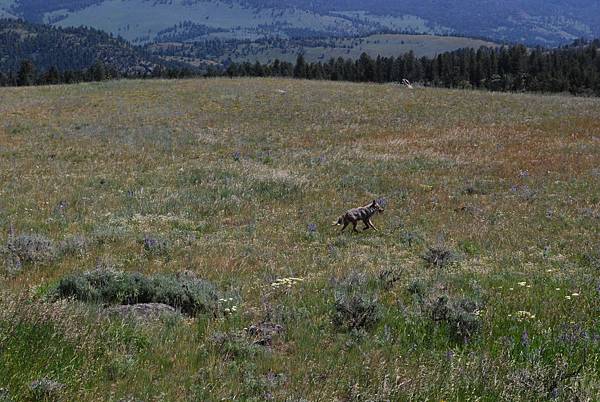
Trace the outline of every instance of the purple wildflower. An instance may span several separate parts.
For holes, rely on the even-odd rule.
[[[522,333],[521,338],[521,340],[520,341],[522,346],[527,347],[530,345],[530,341],[529,336],[527,330],[526,330]]]

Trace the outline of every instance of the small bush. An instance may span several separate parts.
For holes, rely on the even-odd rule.
[[[124,228],[111,226],[103,226],[97,228],[93,231],[92,236],[95,241],[100,244],[104,244],[117,242],[122,240],[126,238],[128,234]]]
[[[357,289],[363,288],[368,284],[369,280],[369,276],[365,272],[353,270],[344,277],[340,279],[334,278],[332,281],[336,288],[345,290],[346,291],[351,291]]]
[[[401,271],[397,269],[385,269],[380,271],[378,275],[379,285],[382,289],[386,290],[390,290],[394,285],[397,282],[401,279]]]
[[[9,239],[7,246],[8,251],[15,256],[22,262],[29,263],[40,263],[49,262],[55,259],[57,255],[57,251],[53,242],[45,236],[37,234],[30,235],[22,235]]]
[[[332,321],[334,325],[340,329],[349,330],[368,330],[376,325],[380,318],[380,307],[376,297],[356,292],[349,294],[341,292],[335,295],[334,310],[332,316]]]
[[[113,304],[163,303],[180,310],[184,313],[193,316],[199,314],[217,314],[219,296],[214,285],[209,282],[189,274],[184,275],[162,274],[147,276],[137,272],[124,272],[99,269],[97,270],[67,276],[60,281],[53,294],[55,298],[73,298],[84,302]]]
[[[580,259],[582,265],[589,267],[596,270],[600,273],[600,245],[596,250],[583,254]]]
[[[419,233],[411,231],[402,231],[400,235],[400,239],[401,243],[409,247],[411,247],[414,245],[420,244],[423,242],[423,238]]]
[[[150,256],[167,256],[169,253],[171,248],[170,243],[166,239],[154,236],[146,235],[142,241],[145,253]]]
[[[338,329],[351,331],[356,330],[367,330],[375,326],[380,318],[380,305],[376,296],[371,289],[378,288],[381,284],[378,278],[373,278],[363,272],[357,271],[353,271],[345,277],[341,279],[333,278],[331,282],[334,289],[334,302],[331,314],[332,322]]]
[[[425,303],[424,309],[430,318],[435,322],[446,323],[448,330],[448,334],[453,341],[466,343],[481,331],[482,323],[479,313],[481,307],[480,303],[474,300],[466,298],[452,300],[446,294],[439,296],[435,296]]]
[[[32,394],[33,400],[53,400],[57,399],[65,387],[65,385],[50,379],[44,378],[32,382],[29,387]]]
[[[229,332],[225,333],[221,332],[215,332],[209,339],[210,344],[218,350],[223,355],[224,359],[229,360],[252,357],[259,353],[262,349],[258,345],[251,343],[243,333],[235,332]]]
[[[271,346],[274,337],[284,332],[284,328],[282,325],[278,324],[268,321],[265,321],[249,326],[246,331],[247,336],[251,337],[253,341],[252,343],[256,345],[267,346]]]
[[[84,236],[78,235],[68,237],[59,244],[60,255],[83,256],[87,253],[89,246],[89,241]]]
[[[0,256],[2,259],[3,265],[6,271],[10,274],[14,274],[19,272],[22,268],[22,263],[20,259],[17,255],[10,251],[9,246],[0,246]]]
[[[466,195],[484,195],[488,194],[489,191],[485,184],[480,182],[473,182],[466,184],[463,188],[462,193]]]
[[[470,256],[476,255],[480,253],[480,251],[478,245],[472,241],[468,240],[464,240],[459,243],[459,245],[460,249]]]
[[[13,400],[8,390],[4,388],[0,388],[0,402],[12,402]]]
[[[524,201],[530,202],[534,200],[537,196],[537,192],[536,191],[531,189],[528,185],[515,185],[511,186],[510,191],[516,195]]]
[[[427,251],[422,255],[423,260],[433,267],[441,269],[446,267],[453,263],[457,262],[460,258],[458,254],[442,245],[437,245],[439,246],[428,247]]]
[[[418,278],[414,280],[408,285],[408,291],[413,295],[417,296],[419,300],[423,300],[427,295],[429,292],[429,286],[423,279],[419,278]]]
[[[520,400],[552,400],[573,401],[594,400],[587,395],[586,388],[582,384],[580,373],[584,366],[582,365],[576,368],[570,367],[567,361],[564,358],[560,357],[549,363],[537,358],[533,358],[526,367],[518,369],[508,375],[507,382],[503,391],[508,395],[505,399]]]

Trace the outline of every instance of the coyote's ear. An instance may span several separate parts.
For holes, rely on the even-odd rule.
[[[374,199],[372,202],[372,205],[376,205],[377,203],[376,199],[375,201]]]

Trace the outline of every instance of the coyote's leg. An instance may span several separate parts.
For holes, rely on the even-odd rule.
[[[369,229],[370,229],[371,226],[370,225],[367,220],[364,220],[363,222],[365,226],[363,229],[363,231],[365,231]]]
[[[368,219],[368,223],[370,227],[374,229],[376,231],[378,231],[375,227],[370,219]]]
[[[353,226],[353,231],[358,233],[357,226],[357,221],[353,221],[355,222],[352,222]]]
[[[349,223],[347,222],[348,221],[344,222],[344,224],[340,232],[345,231],[343,230],[347,227]]]

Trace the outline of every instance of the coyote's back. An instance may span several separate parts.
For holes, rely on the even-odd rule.
[[[365,226],[363,230],[367,230],[370,228],[377,230],[371,221],[371,217],[377,212],[381,213],[385,210],[375,199],[371,203],[362,207],[354,208],[347,211],[339,217],[337,221],[333,223],[333,226],[343,225],[341,232],[351,223],[353,224],[353,231],[357,232],[356,228],[358,221],[362,221]]]

